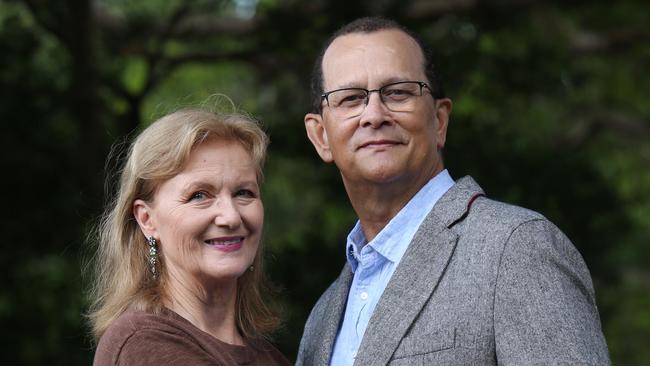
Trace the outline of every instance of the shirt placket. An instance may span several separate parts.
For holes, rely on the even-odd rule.
[[[372,301],[371,284],[377,280],[378,270],[379,266],[377,253],[371,246],[366,246],[361,250],[361,254],[359,260],[359,280],[358,285],[355,290],[356,302],[358,309],[355,309],[356,317],[355,327],[357,339],[356,347],[359,347],[365,330],[359,326],[363,324],[367,326],[368,321],[371,314],[369,313],[370,303]],[[356,355],[356,350],[354,350],[353,355]]]

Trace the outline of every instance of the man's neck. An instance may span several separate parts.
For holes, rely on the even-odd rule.
[[[364,235],[367,241],[374,239],[377,235],[399,212],[417,193],[427,182],[438,174],[443,169],[438,169],[431,175],[426,175],[389,183],[380,183],[376,184],[370,183],[348,182],[343,178],[345,187],[352,205],[359,218]]]

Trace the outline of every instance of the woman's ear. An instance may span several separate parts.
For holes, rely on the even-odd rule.
[[[151,236],[157,237],[156,227],[155,220],[153,216],[153,212],[151,206],[145,201],[140,199],[136,199],[133,204],[133,214],[143,234],[147,238]]]
[[[309,113],[305,115],[304,120],[306,130],[309,140],[311,141],[322,160],[328,163],[333,161],[333,159],[328,140],[327,132],[324,127],[321,114]]]

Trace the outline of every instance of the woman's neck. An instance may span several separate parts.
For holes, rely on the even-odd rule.
[[[234,280],[224,285],[208,288],[195,284],[188,284],[189,281],[182,281],[171,279],[168,283],[163,302],[166,307],[175,312],[203,331],[226,343],[237,345],[244,345],[243,339],[237,327],[235,319],[235,312],[237,288],[237,282]]]

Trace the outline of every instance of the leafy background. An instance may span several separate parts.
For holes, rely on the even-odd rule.
[[[229,0],[93,0],[0,0],[0,144],[3,173],[2,255],[0,259],[0,363],[4,365],[89,365],[94,351],[82,315],[86,306],[81,264],[88,251],[86,235],[100,213],[104,198],[105,162],[112,144],[123,142],[160,115],[179,107],[224,104],[221,92],[262,121],[272,140],[264,190],[270,275],[282,291],[279,299],[287,315],[284,327],[274,341],[290,358],[294,358],[304,322],[315,300],[337,274],[344,260],[342,242],[355,220],[335,167],[321,163],[306,139],[301,119],[309,107],[308,86],[310,67],[324,39],[343,23],[362,15],[387,15],[418,32],[436,48],[449,94],[454,101],[445,160],[454,178],[472,174],[492,197],[541,211],[569,235],[585,258],[593,276],[603,326],[614,364],[641,365],[650,358],[650,250],[650,104],[646,98],[650,85],[650,2],[629,0],[612,2],[509,0],[357,0]]]

